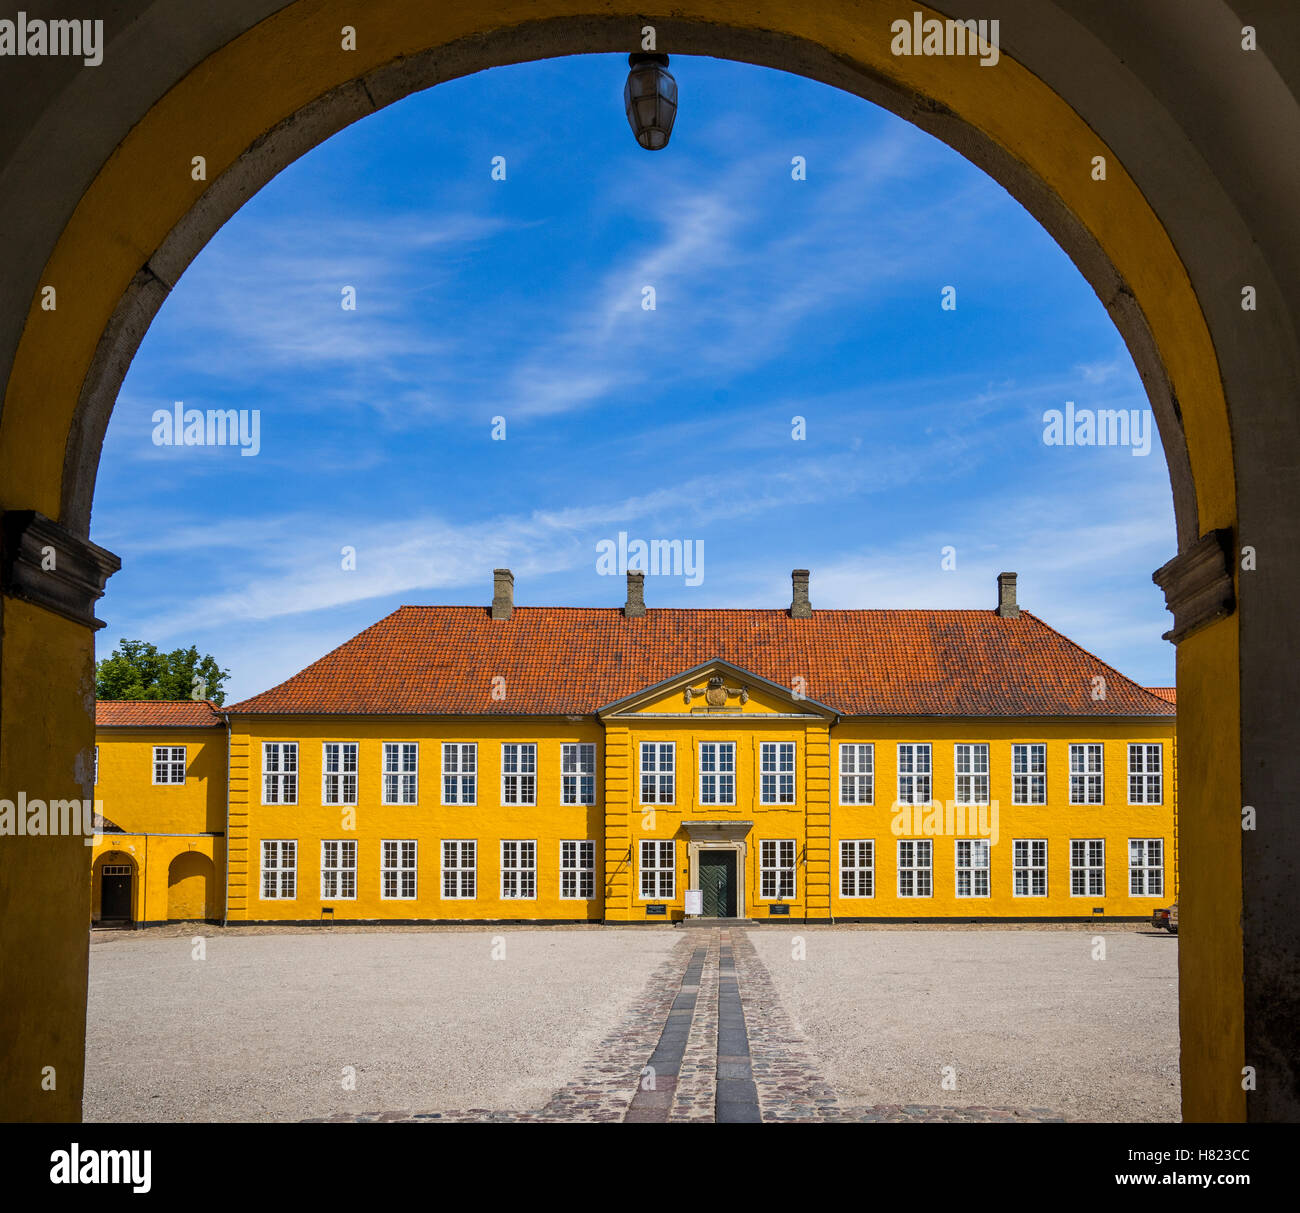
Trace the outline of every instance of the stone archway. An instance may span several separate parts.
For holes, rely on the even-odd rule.
[[[126,852],[112,851],[99,856],[92,868],[92,922],[96,925],[132,926],[136,923],[140,873],[134,857]]]
[[[880,103],[949,143],[1005,185],[1063,245],[1108,307],[1144,378],[1170,466],[1181,554],[1159,573],[1175,617],[1182,753],[1183,947],[1184,1114],[1192,1119],[1285,1118],[1300,1114],[1293,1050],[1300,944],[1294,873],[1300,826],[1282,812],[1300,769],[1284,654],[1295,652],[1293,543],[1300,538],[1299,346],[1300,260],[1289,225],[1300,190],[1300,107],[1296,103],[1293,18],[1279,17],[1252,60],[1240,59],[1240,20],[1223,0],[1136,13],[1122,0],[1010,0],[1002,6],[1002,60],[991,70],[968,58],[891,55],[890,23],[923,8],[880,0],[694,0],[655,26],[661,50],[730,57],[805,74]],[[347,123],[424,86],[494,65],[582,51],[628,51],[647,19],[628,0],[610,0],[595,17],[577,0],[491,0],[452,12],[407,0],[375,0],[361,16],[344,0],[252,0],[198,17],[179,0],[134,0],[94,77],[51,62],[13,99],[19,141],[0,146],[0,225],[13,255],[0,299],[0,348],[5,384],[0,424],[0,503],[4,510],[0,739],[4,794],[61,777],[89,782],[94,601],[117,560],[86,541],[100,443],[125,366],[170,287],[219,224],[279,168]],[[0,864],[0,948],[9,970],[46,971],[26,988],[45,1030],[9,1031],[36,1018],[12,1000],[0,1015],[5,1112],[14,1119],[78,1115],[85,980],[85,902],[51,900],[49,890],[84,887],[84,849],[53,840],[42,852]],[[29,1075],[53,1059],[74,1078],[54,1098],[40,1094]],[[1242,834],[1240,805],[1273,814],[1268,832]],[[925,16],[967,16],[964,3],[933,0]],[[1239,109],[1269,126],[1263,143],[1232,117]],[[1248,1108],[1239,1077],[1246,1063],[1260,1075]],[[1259,553],[1249,576],[1239,572],[1238,547]],[[60,553],[55,575],[39,566],[44,548]],[[1186,96],[1187,73],[1216,85]],[[1254,288],[1256,311],[1241,310],[1243,286]],[[358,20],[354,51],[339,36]],[[191,175],[196,154],[207,167],[204,181]],[[7,861],[19,840],[0,839]]]

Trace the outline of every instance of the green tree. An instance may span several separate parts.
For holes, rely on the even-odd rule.
[[[200,656],[195,646],[162,654],[152,643],[124,639],[108,658],[98,662],[96,668],[96,693],[99,700],[163,700],[208,699],[219,706],[224,703],[223,684],[230,672],[222,669],[211,655]]]

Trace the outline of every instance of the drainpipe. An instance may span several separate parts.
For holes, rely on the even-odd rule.
[[[228,924],[229,870],[230,804],[229,772],[230,766],[231,732],[230,715],[227,711],[221,714],[226,726],[227,734],[227,759],[225,775],[225,799],[226,803],[225,824],[225,876],[223,892],[223,912],[222,925],[224,929]]]

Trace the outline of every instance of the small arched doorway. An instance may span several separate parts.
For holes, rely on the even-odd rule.
[[[103,856],[99,863],[97,875],[99,913],[97,925],[104,927],[130,928],[134,923],[135,863],[127,856],[118,852],[113,852]]]
[[[168,882],[167,917],[169,921],[203,920],[209,917],[213,876],[213,866],[211,860],[206,856],[194,851],[188,851],[174,858],[169,868]]]

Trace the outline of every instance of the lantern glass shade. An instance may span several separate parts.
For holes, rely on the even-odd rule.
[[[625,108],[629,124],[639,144],[648,150],[660,150],[668,144],[677,111],[677,88],[675,79],[667,69],[668,55],[646,54],[629,55],[629,73],[624,92]]]

